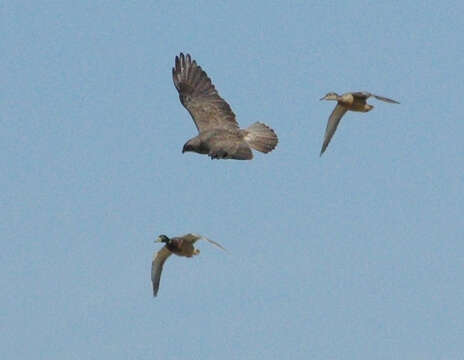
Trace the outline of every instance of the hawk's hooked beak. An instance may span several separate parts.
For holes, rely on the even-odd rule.
[[[158,243],[162,242],[161,238],[159,237],[153,242]]]

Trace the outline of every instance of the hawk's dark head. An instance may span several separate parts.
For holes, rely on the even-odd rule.
[[[194,137],[186,142],[183,147],[182,153],[187,152],[192,152],[203,153],[202,145],[201,141],[199,137]]]
[[[186,152],[190,152],[194,151],[194,149],[192,145],[188,142],[184,144],[182,151],[182,153]]]

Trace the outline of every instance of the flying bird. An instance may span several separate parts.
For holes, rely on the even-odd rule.
[[[367,112],[373,109],[374,106],[366,103],[367,99],[372,96],[379,100],[390,103],[400,104],[397,101],[367,92],[360,92],[346,93],[342,95],[332,92],[330,92],[319,100],[336,100],[337,104],[329,118],[326,129],[320,156],[324,153],[333,135],[334,134],[341,119],[348,110],[360,112]]]
[[[262,123],[256,122],[245,129],[240,129],[234,113],[229,105],[218,93],[208,76],[189,54],[180,53],[175,59],[175,66],[172,70],[174,84],[179,94],[180,101],[190,114],[197,128],[199,134],[186,142],[183,147],[182,153],[187,152],[194,152],[208,155],[213,159],[226,159],[249,160],[253,158],[252,149],[265,153],[272,151],[278,143],[278,139],[273,129]]]
[[[194,245],[197,240],[203,239],[224,250],[225,250],[220,244],[203,236],[196,234],[190,233],[182,236],[170,238],[165,235],[159,235],[155,242],[160,242],[166,244],[159,251],[154,254],[151,271],[151,278],[153,286],[153,296],[156,297],[159,289],[160,279],[164,264],[168,257],[173,253],[179,256],[190,257],[200,254],[200,250],[196,249]]]

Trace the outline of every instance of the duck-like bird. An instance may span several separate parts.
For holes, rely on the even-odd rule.
[[[360,112],[367,112],[373,109],[374,105],[367,104],[367,99],[372,96],[379,100],[390,103],[400,104],[397,101],[367,92],[353,92],[340,95],[334,92],[330,92],[319,100],[336,100],[337,104],[329,118],[326,129],[320,156],[324,153],[333,135],[334,134],[341,119],[348,110]]]
[[[226,159],[249,160],[253,158],[251,148],[267,154],[277,146],[278,139],[273,129],[262,123],[256,122],[246,129],[240,129],[234,114],[229,105],[218,93],[208,76],[189,54],[180,53],[175,59],[175,66],[172,70],[174,84],[179,94],[180,101],[190,114],[197,128],[199,134],[185,143],[182,152],[195,152],[208,155],[213,159]]]
[[[159,289],[160,279],[164,264],[168,257],[173,253],[179,256],[190,257],[200,254],[200,251],[194,247],[194,243],[198,240],[203,239],[224,250],[225,250],[220,244],[203,236],[196,234],[190,233],[182,236],[170,238],[163,234],[158,236],[155,242],[165,243],[165,246],[161,248],[158,252],[154,254],[151,271],[151,278],[153,286],[153,296],[156,297]]]

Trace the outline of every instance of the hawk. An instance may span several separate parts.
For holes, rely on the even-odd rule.
[[[273,129],[259,121],[244,129],[240,129],[234,113],[228,103],[221,97],[208,76],[189,54],[180,53],[175,59],[175,65],[172,70],[173,82],[179,94],[180,101],[190,114],[197,128],[199,134],[189,140],[184,144],[182,152],[194,152],[208,155],[213,159],[225,159],[250,160],[254,157],[251,148],[264,153],[272,151],[278,143],[278,139]]]

